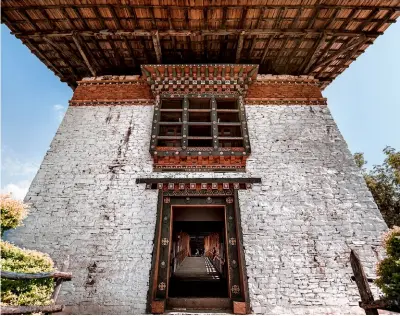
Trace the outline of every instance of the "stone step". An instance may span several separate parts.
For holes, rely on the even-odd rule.
[[[167,303],[167,309],[171,311],[176,311],[176,312],[188,310],[220,310],[224,312],[227,312],[232,309],[232,304],[231,299],[227,298],[215,298],[211,297],[207,298],[193,298],[189,297],[189,298],[180,297],[178,298],[168,298]]]

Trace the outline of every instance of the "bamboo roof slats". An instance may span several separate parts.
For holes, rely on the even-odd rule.
[[[259,74],[311,75],[320,80],[323,89],[342,72],[400,16],[400,0],[235,0],[107,0],[2,0],[1,21],[50,69],[63,81],[75,88],[77,82],[86,76],[139,74],[141,64],[211,64],[218,63],[259,64]]]

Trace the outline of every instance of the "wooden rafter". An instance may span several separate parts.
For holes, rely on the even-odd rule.
[[[294,57],[295,58],[299,48],[301,44],[304,40],[307,35],[306,34],[299,37],[294,41],[296,42],[295,45],[287,59],[288,59],[288,62],[286,64],[286,68],[285,66],[286,71],[284,72],[288,72],[288,70],[290,66],[291,63],[289,62],[292,61]]]
[[[302,10],[303,12],[302,8],[298,8],[300,9],[297,9],[297,13],[296,14],[295,19],[293,19],[293,21],[291,25],[291,28],[295,28],[296,27],[299,20],[302,14]]]
[[[74,76],[76,77],[76,72],[73,63],[71,63],[70,58],[69,56],[66,56],[64,51],[58,47],[58,45],[53,42],[50,38],[44,37],[43,40],[47,43],[54,49],[61,60],[67,65],[69,65],[70,68],[69,68]]]
[[[385,15],[381,20],[377,22],[377,24],[374,28],[377,32],[385,23],[389,23],[390,19],[392,15],[395,11],[394,9],[389,9]]]
[[[155,52],[156,56],[157,63],[162,63],[162,56],[160,40],[158,31],[155,31],[152,35],[152,39]]]
[[[29,39],[24,39],[23,42],[25,42],[37,56],[41,59],[46,62],[49,66],[58,76],[63,77],[64,75],[63,73],[59,71],[57,66],[53,63],[53,61],[48,58],[38,49],[36,47]]]
[[[244,36],[244,34],[240,34],[237,45],[236,54],[235,63],[239,63],[241,56],[241,52],[243,48]]]
[[[18,10],[17,12],[22,16],[23,16],[24,19],[29,22],[36,32],[37,30],[38,32],[38,27],[37,27],[35,22],[34,22],[26,11],[28,10]]]
[[[138,26],[138,19],[134,8],[131,7],[133,6],[128,6],[127,8],[131,18],[129,19],[133,22],[133,26],[135,30]]]
[[[122,29],[122,26],[121,26],[119,18],[118,18],[114,8],[113,6],[108,6],[108,8],[111,13],[112,18],[114,22],[117,26],[118,29]]]
[[[379,7],[375,8],[374,8],[363,22],[358,26],[357,30],[362,32],[364,28],[365,27],[369,24],[374,17],[375,16],[379,13]]]
[[[90,72],[94,77],[96,76],[96,72],[95,69],[90,62],[89,58],[88,57],[83,48],[83,44],[80,38],[79,34],[74,33],[72,36],[72,38],[76,46],[84,61]]]
[[[307,29],[311,29],[313,26],[317,17],[319,14],[320,6],[319,8],[319,3],[318,4],[315,8],[315,12],[314,13],[309,21],[307,28]],[[317,1],[319,2],[321,1]]]
[[[106,29],[106,25],[105,24],[104,19],[101,14],[98,7],[94,7],[94,12],[97,19],[100,22],[102,30],[105,30]]]
[[[196,2],[194,6],[181,2],[170,5],[151,0],[145,4],[130,4],[126,1],[108,2],[94,0],[73,4],[66,1],[52,5],[43,5],[39,2],[20,0],[17,6],[13,0],[2,3],[2,20],[18,38],[35,45],[34,53],[51,69],[57,69],[56,74],[73,85],[84,76],[111,74],[135,73],[141,63],[156,62],[181,63],[238,62],[262,63],[261,72],[282,73],[294,75],[313,74],[327,82],[332,80],[341,72],[396,19],[400,10],[400,3],[359,5],[355,0],[326,5],[326,1],[316,0],[305,5],[277,0],[271,5],[247,5],[248,1],[240,0],[219,5],[214,2]],[[350,48],[365,35],[366,41]]]
[[[264,16],[266,8],[265,7],[261,9],[260,12],[255,28],[259,30],[260,24]],[[249,58],[250,58],[257,43],[257,35],[253,35],[252,43],[249,52]]]
[[[297,9],[301,8],[306,9],[315,9],[316,5],[315,4],[305,5],[294,5],[274,4],[262,5],[234,4],[229,5],[225,5],[226,8],[231,9],[242,9],[246,8],[251,9],[259,9],[266,7],[269,9],[278,9],[285,7],[292,9]],[[321,9],[351,9],[366,10],[375,8],[377,6],[371,5],[339,5],[320,4],[317,6]],[[70,8],[72,5],[64,4],[56,4],[52,5],[24,5],[24,9],[28,10],[49,9]],[[79,7],[84,8],[92,8],[95,6],[101,8],[107,8],[110,4],[80,4]],[[160,9],[165,8],[165,5],[156,5],[135,5],[135,8],[142,9],[147,9],[151,7]],[[383,5],[379,6],[382,10],[393,9],[393,8],[400,12],[400,7]],[[3,5],[2,10],[7,11],[18,10],[19,7],[7,6]],[[180,9],[187,8],[187,5],[167,5],[172,9]],[[211,4],[206,6],[210,9],[219,9],[222,7],[219,5],[213,5]],[[121,4],[115,5],[120,8],[127,8],[133,5],[119,3]],[[191,5],[190,8],[195,9],[200,9],[204,8],[204,5]]]
[[[334,13],[332,15],[329,19],[327,25],[326,23],[325,29],[330,29],[331,25],[335,22],[340,11],[340,9],[335,9]]]
[[[126,46],[132,61],[133,65],[135,66],[136,62],[135,64],[135,61],[134,53],[131,46],[129,42],[126,38],[124,38],[124,42]]]
[[[362,37],[358,39],[354,39],[352,44],[348,46],[345,46],[337,51],[337,52],[331,55],[330,57],[323,61],[319,64],[315,65],[311,72],[315,72],[316,70],[317,69],[329,63],[335,59],[336,58],[350,50],[363,44],[367,39],[365,36],[362,36]]]
[[[125,62],[123,57],[119,52],[119,50],[115,43],[112,39],[109,39],[109,43],[115,56],[116,60],[118,63],[117,67],[118,66],[121,67],[121,66],[125,68]]]
[[[244,8],[242,12],[242,16],[239,26],[240,29],[244,29],[244,26],[246,21],[248,8]]]
[[[183,37],[190,36],[215,36],[238,35],[242,33],[248,36],[253,35],[269,35],[278,34],[295,36],[304,34],[313,35],[318,35],[322,32],[318,30],[302,29],[246,29],[242,30],[238,29],[227,29],[205,30],[164,30],[160,31],[156,30],[143,30],[139,29],[130,31],[126,30],[108,31],[109,30],[101,31],[91,31],[85,30],[76,32],[83,36],[95,36],[99,34],[106,35],[118,35],[122,36],[126,35],[139,36],[151,36],[154,32],[158,31],[160,37],[169,36]],[[14,33],[14,35],[20,38],[40,38],[41,36],[70,37],[73,31],[55,33],[47,31],[41,31],[37,32]],[[383,33],[377,32],[368,32],[346,31],[324,30],[328,35],[339,36],[358,37],[364,34],[369,37],[377,37]]]
[[[351,20],[353,20],[356,14],[357,16],[358,12],[360,9],[356,7],[357,8],[353,8],[346,19],[342,24],[340,28],[341,31],[345,31],[347,27]]]
[[[305,59],[305,63],[303,67],[300,69],[304,69],[304,71],[303,72],[307,74],[314,61],[314,60],[324,43],[325,43],[327,35],[324,33],[322,34],[321,35],[319,40],[316,44],[315,47],[312,51],[312,53],[308,59]]]
[[[262,56],[261,61],[260,63],[262,64],[264,63],[268,53],[270,47],[272,42],[275,37],[275,35],[272,35],[267,43]]]

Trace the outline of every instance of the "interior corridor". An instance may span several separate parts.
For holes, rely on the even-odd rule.
[[[182,207],[174,209],[173,224],[173,240],[171,250],[171,263],[169,287],[169,297],[197,297],[201,298],[212,297],[228,297],[227,280],[227,273],[225,263],[224,220],[224,209],[220,207],[210,207],[206,208],[190,207]]]
[[[182,262],[170,279],[171,284],[169,296],[173,297],[226,297],[227,287],[226,281],[216,269],[208,257],[186,257]]]

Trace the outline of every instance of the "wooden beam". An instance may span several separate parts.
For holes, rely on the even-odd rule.
[[[96,73],[95,69],[91,64],[89,59],[87,55],[83,49],[83,44],[81,41],[79,34],[74,33],[72,36],[72,38],[82,58],[83,58],[86,65],[93,77],[96,77]]]
[[[112,39],[108,39],[108,41],[115,55],[115,57],[118,63],[117,67],[121,67],[125,68],[126,67],[125,62],[123,58],[119,52],[119,50],[115,43],[115,41],[111,38]]]
[[[164,30],[160,31],[156,30],[144,30],[139,29],[131,31],[119,30],[111,31],[107,30],[101,31],[75,31],[82,36],[111,35],[115,35],[124,36],[128,35],[135,36],[151,36],[154,32],[158,31],[160,37],[169,36],[183,37],[190,36],[199,36],[203,35],[214,36],[239,35],[243,32],[246,36],[255,35],[267,35],[278,34],[294,36],[307,34],[310,35],[320,35],[323,31],[307,29],[243,29],[245,30],[237,29],[228,29],[206,30]],[[40,39],[42,36],[55,37],[68,37],[72,35],[72,31],[66,32],[55,33],[52,31],[42,31],[38,32],[26,32],[12,33],[19,38],[36,38]],[[359,37],[364,34],[368,37],[376,37],[383,34],[382,32],[368,32],[346,31],[325,30],[325,34],[335,36]]]
[[[241,20],[239,24],[239,28],[242,29],[244,29],[244,26],[246,21],[248,8],[246,6],[242,11],[242,16]]]
[[[135,9],[131,7],[133,6],[128,6],[127,9],[128,7],[129,14],[130,14],[132,18],[133,26],[134,29],[138,28],[138,22],[135,10]]]
[[[341,68],[347,68],[346,63],[350,60],[354,60],[353,56],[357,53],[360,47],[361,46],[366,42],[364,41],[360,41],[352,50],[348,50],[345,54],[345,57],[341,59],[337,58],[338,61],[339,59],[339,64],[334,66],[333,67],[338,70]],[[330,66],[328,62],[321,70],[320,68],[319,74],[321,74]]]
[[[63,23],[68,22],[68,19],[63,17],[64,18],[51,18],[52,22],[59,23]],[[289,22],[293,24],[295,19],[292,17],[282,17],[280,22]],[[260,21],[268,22],[272,22],[276,21],[276,18],[267,17],[263,17]],[[332,18],[326,17],[318,17],[316,20],[326,23]],[[90,22],[96,22],[98,21],[97,17],[85,17],[85,21]],[[14,19],[9,23],[16,24],[25,22],[25,19]],[[357,17],[359,18],[354,18],[350,21],[357,23],[361,23],[366,19]],[[45,23],[49,20],[42,18],[33,20],[37,23]],[[152,19],[148,17],[142,17],[139,19],[143,22],[151,22]],[[241,20],[237,18],[231,18],[227,17],[226,21],[233,22],[238,22]],[[379,18],[373,18],[369,21],[374,23],[382,21]],[[128,20],[132,20],[132,17],[122,17],[118,20],[123,21]],[[309,22],[308,18],[300,17],[297,21]],[[101,17],[105,21],[113,21],[113,17]],[[336,18],[336,21],[340,22],[344,22],[347,18]],[[247,20],[253,22],[259,18],[248,17]],[[158,21],[166,22],[168,18],[157,18]],[[393,19],[389,19],[387,23],[396,23],[396,19],[392,18]],[[184,22],[184,19],[180,18],[176,18],[175,21],[180,22]],[[79,18],[68,18],[72,21],[77,21]],[[129,11],[129,8],[125,8]],[[133,27],[134,30],[137,27]]]
[[[236,54],[235,63],[239,63],[241,56],[241,52],[243,48],[244,37],[244,33],[243,33],[241,34],[240,34],[237,45]]]
[[[65,77],[64,76],[64,74],[57,69],[59,68],[39,50],[36,47],[29,39],[23,39],[22,41],[28,45],[28,48],[31,47],[32,52],[38,56],[39,58],[50,66],[52,70],[53,71],[61,78]]]
[[[160,40],[158,31],[157,31],[152,34],[153,45],[155,50],[157,63],[161,64],[162,62],[162,54]]]
[[[250,5],[246,4],[238,5],[233,4],[231,5],[226,5],[225,8],[236,9],[242,9],[246,7],[249,9],[260,9],[264,7],[271,9],[279,9],[285,7],[292,9],[297,9],[301,8],[306,9],[315,9],[316,4],[302,5],[281,5],[277,4],[259,5]],[[377,5],[336,5],[320,4],[319,7],[321,9],[354,9],[363,10],[374,9]],[[67,8],[71,8],[71,5],[65,4],[56,4],[54,5],[30,5],[22,7],[27,10],[54,9]],[[81,8],[92,8],[95,6],[101,8],[106,8],[110,5],[106,4],[82,4],[78,6]],[[379,6],[382,10],[393,9],[400,12],[400,7],[383,5]],[[179,9],[181,10],[188,7],[185,5],[169,5],[167,6],[173,9]],[[1,11],[11,11],[20,9],[21,7],[4,7]],[[203,9],[205,5],[201,4],[202,5],[191,5],[190,8],[193,9]],[[161,9],[166,7],[163,3],[159,5],[152,5],[150,6],[156,9]],[[148,9],[150,5],[135,5],[135,8],[142,9]],[[208,9],[218,9],[222,7],[217,4],[212,5],[208,5]],[[133,6],[130,4],[122,4],[118,4],[118,8],[127,8]]]
[[[315,72],[316,70],[317,69],[329,63],[341,55],[361,44],[365,42],[368,39],[364,36],[362,36],[362,37],[358,39],[354,39],[354,41],[352,41],[352,44],[348,46],[344,45],[344,47],[340,49],[335,53],[330,56],[330,57],[323,61],[319,64],[313,67],[313,69],[309,72]]]
[[[308,73],[308,71],[315,60],[315,58],[323,45],[325,43],[327,35],[324,33],[323,33],[313,49],[312,50],[313,52],[308,60],[306,57],[305,61],[306,63],[300,68],[305,70],[301,71],[306,74]]]
[[[223,12],[221,23],[221,28],[224,29],[226,28],[226,20],[227,12],[228,8],[225,6],[222,8]]]
[[[65,9],[66,8],[60,8],[60,10],[62,13],[65,19],[67,19],[68,23],[70,24],[73,29],[76,29],[75,25],[73,21],[69,16]]]
[[[383,25],[389,21],[392,15],[395,11],[392,9],[390,9],[385,15],[382,19],[382,20],[378,22],[376,26],[374,27],[375,31],[379,31],[379,30]]]
[[[335,21],[340,10],[341,9],[335,9],[334,13],[332,15],[329,19],[327,25],[323,28],[325,29],[329,29],[329,28],[334,21],[335,23]]]
[[[152,25],[153,29],[157,29],[158,30],[155,18],[154,12],[154,8],[150,6],[149,8],[150,12]]]
[[[172,180],[167,178],[136,178],[136,184],[148,184],[167,183],[171,182],[178,183],[226,183],[262,183],[261,178],[257,178],[256,177],[252,178],[227,178],[223,179],[219,178],[203,178],[199,179],[181,178],[176,178]]]
[[[274,24],[273,28],[279,28],[281,21],[283,13],[286,9],[285,7],[281,7],[279,10],[278,16]]]
[[[112,64],[110,63],[110,59],[108,58],[100,44],[100,42],[95,39],[92,38],[92,42],[95,47],[96,47],[97,53],[98,51],[105,62],[107,64],[111,67],[112,67]],[[99,65],[99,62],[98,63]]]
[[[71,9],[73,9],[74,13],[78,16],[78,18],[83,24],[86,30],[87,29],[91,29],[85,18],[83,18],[79,10],[80,9],[75,6],[72,6]],[[76,31],[74,32],[78,32],[80,31]],[[83,36],[82,33],[81,36]]]
[[[299,20],[302,14],[302,8],[299,8],[296,14],[296,16],[292,23],[291,24],[291,28],[295,28],[295,27]]]
[[[289,68],[290,64],[290,61],[292,61],[298,51],[298,47],[299,48],[301,44],[304,40],[306,36],[307,35],[301,35],[303,36],[299,37],[295,40],[297,42],[292,50],[292,51],[288,57],[288,62],[286,64],[286,68],[285,72],[288,73]]]
[[[35,31],[38,31],[39,30],[38,27],[37,27],[35,22],[31,19],[29,15],[26,11],[26,9],[24,10],[17,10],[18,13],[22,16],[23,16],[23,18],[31,24]]]
[[[265,48],[264,47],[264,52],[261,59],[260,64],[263,64],[264,63],[266,56],[267,58],[268,51],[274,38],[275,38],[275,35],[272,35],[268,41]]]
[[[62,284],[64,281],[64,279],[62,278],[57,278],[56,280],[56,284],[53,292],[51,298],[52,299],[55,304],[57,301],[58,296],[61,289]],[[69,259],[70,259],[69,255],[68,255],[66,260],[63,263],[61,268],[61,272],[65,272],[68,270],[69,266]]]
[[[266,8],[264,6],[260,11],[260,12],[255,28],[259,30],[260,24],[264,16]],[[253,51],[257,43],[257,35],[254,35],[253,37],[251,46],[249,51],[248,58],[251,58]]]
[[[1,23],[2,23],[6,24],[11,31],[12,32],[21,32],[21,30],[20,28],[15,26],[13,22],[10,21],[8,17],[7,17],[5,12],[2,12],[1,17]]]
[[[364,270],[358,255],[354,250],[351,250],[350,257],[350,261],[353,272],[360,296],[363,304],[370,304],[374,302],[374,298],[366,277]],[[365,308],[366,315],[379,315],[377,308]]]
[[[362,10],[360,9],[356,7],[357,8],[353,8],[352,11],[351,11],[346,19],[342,24],[340,28],[340,31],[345,31],[347,27],[347,26],[353,19],[358,12],[358,10]]]
[[[98,21],[100,22],[102,30],[105,30],[106,28],[106,26],[103,18],[100,12],[98,7],[94,7],[94,12]]]
[[[147,50],[145,42],[143,38],[140,38],[140,42],[143,48],[142,49],[144,53],[144,56],[146,64],[148,64],[150,59],[149,56],[148,50]]]
[[[367,17],[357,28],[357,30],[363,32],[364,27],[367,26],[368,23],[371,23],[371,21],[374,17],[375,16],[379,13],[379,7],[378,7],[374,9],[373,9]]]
[[[130,44],[126,38],[124,38],[124,42],[127,47],[127,49],[132,60],[133,66],[135,66],[136,62],[135,64],[135,60],[134,53]]]
[[[64,307],[64,305],[49,305],[47,306],[1,306],[1,314],[6,315],[16,315],[23,314],[42,313],[52,313],[62,311]]]
[[[315,12],[314,13],[309,21],[307,28],[310,29],[312,28],[319,13],[320,7],[319,5],[321,1],[320,0],[316,3],[318,4],[314,7]]]
[[[208,44],[208,40],[207,35],[204,35],[203,38],[204,39],[203,44],[203,51],[204,59],[207,60],[208,60],[209,55]],[[208,9],[206,6],[203,10],[203,25],[204,29],[208,29]]]
[[[51,46],[55,51],[59,57],[65,64],[69,65],[69,67],[73,75],[76,77],[77,75],[75,71],[75,66],[71,63],[70,59],[72,58],[70,56],[66,56],[64,51],[57,46],[50,38],[44,37],[43,36],[43,40]]]
[[[65,280],[71,280],[72,278],[72,273],[66,272],[62,272],[56,271],[52,272],[36,273],[21,273],[5,271],[1,270],[1,278],[3,278],[13,280],[30,280],[34,279],[55,278],[61,278]]]
[[[117,29],[123,29],[120,23],[120,21],[117,15],[113,6],[108,6],[109,11],[111,12],[111,17],[112,15],[113,20],[117,27]]]

